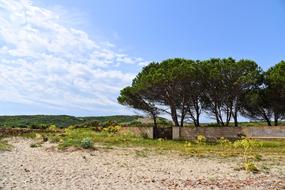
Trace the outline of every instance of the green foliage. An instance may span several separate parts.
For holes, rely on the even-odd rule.
[[[259,171],[258,169],[253,162],[249,161],[246,161],[243,165],[243,169],[249,172],[256,173]]]
[[[54,132],[57,131],[58,127],[57,129],[56,125],[51,125],[48,127],[48,131],[49,130]]]
[[[207,139],[206,138],[206,137],[202,135],[198,135],[196,139],[196,142],[199,144],[205,144]]]
[[[257,147],[261,147],[261,145],[258,141],[246,138],[245,138],[241,140],[237,140],[233,143],[233,147],[236,148],[242,148],[243,150],[243,155],[245,159],[251,154],[253,149]]]
[[[29,126],[29,128],[34,129],[46,129],[50,126],[43,124],[36,124],[38,125],[33,124]]]
[[[60,128],[66,127],[70,125],[82,122],[82,120],[78,118],[72,116],[60,115],[36,115],[28,116],[22,115],[24,116],[0,116],[0,125],[2,126],[9,127],[13,127],[28,128],[26,127],[35,128],[47,128],[51,125],[55,125],[59,127]]]
[[[147,152],[144,150],[136,150],[135,153],[137,157],[147,157]]]
[[[140,118],[142,118],[142,116],[134,115],[133,116],[127,115],[116,115],[114,116],[104,116],[88,117],[78,117],[81,119],[85,121],[98,121],[101,125],[101,123],[105,123],[111,121],[112,121],[116,123],[121,124],[130,123],[130,122],[138,120]]]
[[[261,161],[262,159],[262,155],[258,154],[256,154],[255,153],[254,158],[256,161]]]
[[[40,147],[43,146],[39,143],[33,143],[29,145],[31,146],[29,147],[34,148]]]
[[[0,138],[0,151],[7,151],[11,149],[11,145],[8,144],[7,140],[4,140]]]
[[[177,152],[183,155],[201,156],[205,156],[209,155],[226,157],[231,156],[243,156],[246,160],[254,158],[255,154],[265,155],[285,155],[285,141],[280,140],[268,141],[255,140],[255,142],[249,144],[255,144],[245,157],[244,156],[244,148],[249,146],[239,145],[242,144],[240,139],[233,147],[234,141],[229,145],[221,145],[218,141],[217,143],[213,142],[198,143],[195,141],[179,141],[160,139],[156,140],[150,139],[146,139],[141,136],[136,135],[128,131],[121,131],[117,133],[111,133],[104,131],[97,131],[87,128],[68,128],[63,131],[48,133],[37,133],[25,134],[24,137],[34,138],[35,142],[42,143],[43,136],[47,136],[50,142],[58,142],[59,149],[63,149],[69,147],[74,147],[81,148],[81,143],[84,138],[91,138],[94,143],[107,148],[116,146],[127,147],[148,148],[148,149],[160,152]],[[0,149],[2,144],[0,139]],[[222,142],[227,141],[225,138]]]
[[[122,126],[116,125],[114,126],[110,126],[103,128],[103,131],[110,133],[118,133],[120,131],[121,127]]]
[[[49,142],[54,143],[59,143],[61,140],[61,138],[59,134],[53,134],[49,135],[49,139],[48,137]]]
[[[43,129],[47,129],[48,128],[52,125],[54,125],[58,128],[64,128],[68,127],[72,125],[78,127],[95,127],[99,124],[100,125],[109,121],[112,121],[118,124],[127,124],[131,122],[136,121],[140,118],[143,118],[140,116],[135,115],[133,116],[124,115],[110,116],[87,117],[76,117],[64,115],[30,115],[28,116],[0,116],[0,127],[21,128]]]
[[[94,144],[93,140],[91,139],[93,138],[87,137],[85,138],[83,138],[81,142],[81,147],[85,149],[92,148],[93,148]]]
[[[142,111],[148,112],[152,115],[157,115],[162,112],[170,114],[175,126],[182,126],[186,117],[191,119],[196,128],[201,125],[199,120],[202,110],[217,120],[217,125],[222,126],[228,126],[233,117],[236,126],[238,125],[237,121],[238,113],[242,106],[240,99],[247,91],[258,86],[262,77],[261,70],[254,61],[246,60],[241,60],[237,61],[231,58],[222,59],[216,58],[203,61],[197,61],[178,58],[164,60],[159,63],[154,62],[143,68],[133,81],[131,86],[122,89],[117,101],[120,103]],[[169,108],[167,109],[158,109],[162,106]],[[156,125],[155,119],[154,124]]]
[[[281,62],[270,68],[265,74],[265,83],[267,86],[268,95],[268,99],[270,103],[270,106],[273,112],[274,116],[274,125],[278,125],[279,120],[285,119],[285,61],[281,61]]]
[[[218,139],[217,142],[218,143],[222,146],[224,147],[229,146],[233,145],[232,144],[231,141],[230,141],[227,139],[223,137],[222,137]]]

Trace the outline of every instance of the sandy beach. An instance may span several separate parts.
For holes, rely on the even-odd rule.
[[[284,162],[271,167],[269,171],[256,174],[249,173],[245,171],[238,171],[237,168],[239,161],[237,158],[203,158],[184,156],[172,153],[159,154],[159,153],[132,148],[99,148],[96,150],[76,150],[71,148],[64,151],[60,151],[55,148],[57,144],[44,143],[41,147],[31,148],[30,144],[34,141],[30,139],[12,138],[8,141],[14,147],[9,151],[4,151],[0,152],[0,190],[17,189],[21,189],[38,190],[42,189],[53,190],[71,189],[69,190],[109,189],[215,189],[281,189],[285,187]]]

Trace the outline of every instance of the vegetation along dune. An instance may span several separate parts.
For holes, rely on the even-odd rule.
[[[0,190],[285,190],[285,23],[285,0],[230,0],[119,0],[0,0]]]

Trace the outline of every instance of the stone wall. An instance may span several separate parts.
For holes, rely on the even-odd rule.
[[[176,127],[173,127],[173,139],[191,140],[195,139],[198,135],[203,135],[210,139],[214,140],[219,138],[222,137],[230,139],[234,139],[239,137],[239,136],[243,135],[250,138],[285,138],[285,126],[265,126],[261,127],[204,127],[192,128],[184,127],[180,128]]]

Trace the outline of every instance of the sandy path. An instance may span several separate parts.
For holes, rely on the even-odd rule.
[[[72,190],[107,189],[271,189],[280,189],[285,186],[282,180],[284,169],[284,165],[279,166],[277,169],[268,173],[252,174],[242,171],[235,171],[238,162],[234,159],[224,159],[184,157],[172,154],[166,154],[162,155],[148,152],[146,157],[138,156],[135,149],[100,149],[96,151],[67,151],[63,152],[55,151],[50,148],[51,144],[45,143],[43,147],[35,148],[30,148],[31,140],[15,138],[9,141],[15,147],[10,151],[0,152],[0,189],[21,189],[38,190],[42,189],[53,190],[59,190],[68,189]]]

